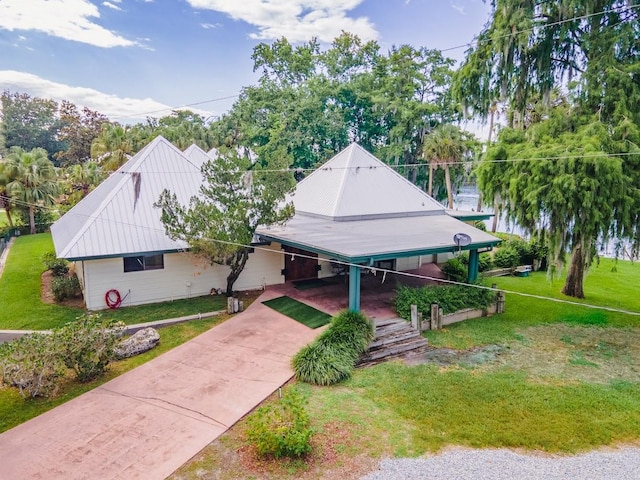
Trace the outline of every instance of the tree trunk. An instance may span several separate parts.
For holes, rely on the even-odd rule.
[[[35,234],[36,232],[35,217],[35,209],[33,206],[29,206],[29,214],[30,228],[30,232],[31,234]]]
[[[429,196],[434,196],[432,195],[433,187],[433,180],[434,170],[432,162],[430,160],[429,165],[429,169],[428,188],[428,192],[427,192]]]
[[[445,164],[445,178],[448,200],[448,208],[453,210],[454,206],[453,201],[452,186],[449,165]]]
[[[585,254],[582,242],[578,242],[573,248],[569,268],[564,286],[562,290],[562,293],[568,296],[579,298],[584,298],[583,283],[585,268]]]
[[[5,210],[5,214],[8,222],[9,227],[12,228],[14,227],[12,220],[10,209],[10,205],[9,202],[8,197],[4,196],[0,196],[0,207],[4,209]]]
[[[500,203],[499,203],[497,195],[494,198],[494,207],[493,209],[494,213],[491,231],[493,233],[495,233],[497,228],[498,219],[500,215]]]
[[[230,272],[227,277],[226,296],[229,297],[233,296],[233,286],[235,282],[239,276],[242,272],[246,264],[248,258],[249,252],[248,248],[244,248],[234,254],[230,263]]]

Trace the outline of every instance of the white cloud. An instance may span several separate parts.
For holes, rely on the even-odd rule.
[[[49,35],[106,48],[120,46],[133,46],[135,43],[95,23],[92,19],[101,17],[97,6],[86,0],[0,0],[0,29],[11,30],[33,30],[43,32]]]
[[[222,26],[220,23],[202,23],[201,26],[202,28],[207,29],[214,29],[219,27]]]
[[[106,1],[101,4],[104,6],[117,11],[122,11],[122,8],[118,6],[113,3]]]
[[[140,99],[124,97],[105,93],[91,88],[72,86],[47,80],[29,73],[10,70],[0,70],[0,91],[8,90],[12,92],[28,93],[29,95],[44,98],[51,98],[57,101],[67,100],[77,105],[81,108],[85,106],[104,114],[112,119],[127,123],[143,120],[148,116],[165,116],[171,113],[172,107],[149,98]],[[205,116],[209,116],[215,113],[196,109],[190,109],[195,112]]]
[[[458,13],[462,15],[466,15],[466,11],[464,7],[464,6],[457,4],[453,2],[450,2],[451,7],[458,12]]]
[[[240,1],[218,0],[187,0],[191,7],[212,10],[225,13],[235,20],[241,20],[257,27],[259,31],[250,35],[254,39],[276,39],[284,36],[291,42],[306,41],[316,36],[321,41],[330,42],[344,30],[357,35],[364,40],[377,39],[378,33],[367,17],[350,18],[347,13],[357,7],[364,0],[248,0]]]

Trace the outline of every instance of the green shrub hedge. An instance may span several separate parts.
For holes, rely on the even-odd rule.
[[[357,361],[361,354],[365,352],[374,335],[373,324],[361,312],[343,311],[333,318],[326,330],[312,343],[302,348],[294,357],[292,361],[293,368],[297,379],[309,383],[319,385],[329,385],[337,383],[350,377]]]
[[[495,302],[495,292],[490,290],[475,288],[471,286],[467,286],[451,285],[452,286],[439,286],[411,287],[401,286],[397,291],[395,302],[396,311],[400,317],[409,320],[411,315],[411,305],[417,305],[418,311],[422,313],[424,319],[430,318],[431,304],[437,303],[443,310],[445,314],[451,313],[468,308],[485,308]]]

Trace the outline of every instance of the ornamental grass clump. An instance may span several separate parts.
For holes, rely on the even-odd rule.
[[[369,344],[373,340],[374,332],[371,322],[360,312],[344,311],[333,318],[328,328],[311,344],[306,346],[295,355],[292,362],[297,379],[309,383],[319,385],[331,385],[349,378],[360,355],[365,352]]]

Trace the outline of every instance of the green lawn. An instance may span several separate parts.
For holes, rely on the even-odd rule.
[[[40,294],[41,282],[40,276],[46,269],[39,259],[43,254],[54,249],[50,233],[18,237],[10,250],[4,272],[0,280],[0,290],[3,299],[0,308],[0,329],[21,329],[38,330],[49,329],[61,326],[82,314],[82,309],[42,303]],[[205,296],[187,299],[109,310],[101,312],[104,317],[116,319],[128,324],[134,324],[226,309],[226,298],[218,296]]]
[[[459,348],[467,348],[477,345],[508,342],[519,338],[518,330],[530,326],[562,322],[578,325],[625,327],[640,327],[640,316],[634,316],[515,295],[506,293],[506,313],[502,315],[472,320],[449,326],[441,331],[425,333],[432,345]],[[544,272],[536,272],[527,277],[496,277],[488,280],[497,284],[498,288],[570,301],[640,312],[640,296],[637,292],[637,285],[640,278],[640,264],[627,261],[615,261],[611,259],[601,259],[600,263],[592,267],[585,281],[585,299],[581,300],[566,296],[560,293],[564,281],[564,277],[550,281]],[[614,265],[617,271],[611,272]]]
[[[329,323],[331,319],[331,316],[310,306],[287,296],[284,296],[263,302],[267,306],[309,327],[314,329]]]
[[[45,253],[54,249],[50,234],[39,234],[17,237],[8,255],[6,265],[0,281],[0,290],[2,297],[2,304],[0,308],[0,329],[46,329],[62,325],[82,314],[82,310],[54,305],[44,304],[41,300],[41,282],[40,277],[45,269],[39,258]]]

